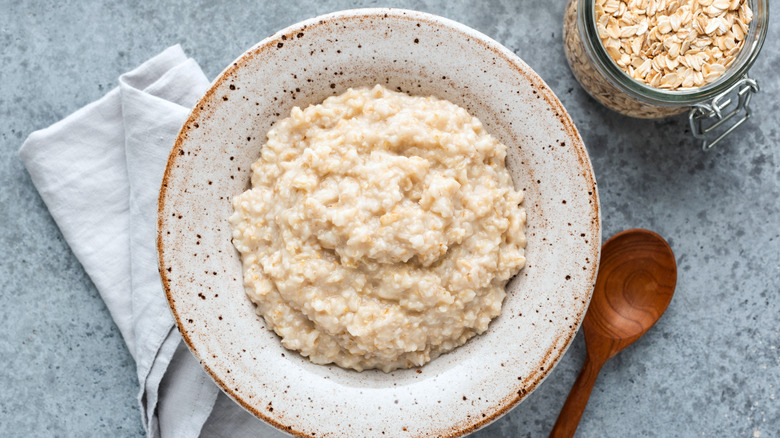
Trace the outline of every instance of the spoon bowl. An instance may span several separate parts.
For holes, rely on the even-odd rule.
[[[609,239],[602,247],[602,257],[592,299],[583,324],[584,331],[589,349],[596,337],[609,339],[621,346],[611,345],[611,350],[615,353],[629,345],[649,330],[665,311],[673,296],[676,280],[676,263],[671,249],[666,241],[659,235],[649,230],[631,229],[620,233]]]
[[[551,433],[550,437],[570,437],[574,435],[600,369],[606,361],[634,342],[651,328],[666,310],[672,298],[676,283],[677,271],[674,255],[668,243],[659,235],[649,230],[631,229],[619,233],[608,240],[603,246],[600,266],[591,302],[583,322],[587,353],[585,364],[566,401]]]

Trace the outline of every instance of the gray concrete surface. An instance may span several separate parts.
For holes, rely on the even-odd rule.
[[[753,101],[756,114],[729,142],[705,154],[690,137],[685,117],[656,121],[632,120],[608,111],[582,92],[566,65],[560,36],[564,2],[541,0],[488,2],[391,1],[383,3],[346,0],[331,1],[259,2],[172,1],[150,2],[22,1],[0,0],[0,259],[0,387],[0,436],[135,436],[143,434],[135,399],[137,393],[134,365],[99,295],[63,240],[16,154],[28,133],[47,126],[97,98],[116,85],[117,76],[174,43],[180,43],[212,78],[245,49],[282,27],[318,14],[352,7],[390,5],[436,13],[477,28],[514,51],[545,79],[571,114],[587,143],[600,187],[605,238],[625,228],[647,227],[666,237],[674,249],[680,270],[677,292],[668,312],[648,335],[605,366],[580,425],[578,436],[780,437],[780,200],[779,96],[780,28],[772,26],[765,48],[752,71],[763,91]],[[585,357],[584,340],[580,336],[545,383],[515,410],[475,435],[480,438],[547,435]]]

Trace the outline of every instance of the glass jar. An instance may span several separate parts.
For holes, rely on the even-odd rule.
[[[630,77],[610,57],[600,39],[596,24],[595,0],[569,0],[565,14],[563,31],[566,56],[574,76],[591,96],[612,110],[631,117],[654,119],[680,114],[688,111],[693,135],[703,141],[703,148],[708,150],[751,116],[749,104],[751,95],[759,90],[756,81],[748,77],[748,71],[759,54],[767,33],[769,21],[769,0],[747,0],[754,14],[743,46],[733,63],[716,81],[697,88],[682,90],[668,90],[649,86]]]

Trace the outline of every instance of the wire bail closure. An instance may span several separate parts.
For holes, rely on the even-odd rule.
[[[708,103],[698,103],[692,106],[689,115],[689,120],[692,133],[695,138],[702,140],[702,149],[706,151],[713,147],[751,117],[752,111],[749,104],[753,94],[759,91],[758,83],[753,79],[749,78],[746,74],[738,81],[722,93],[715,97]],[[711,133],[739,114],[743,115],[719,135]],[[732,99],[731,94],[736,90],[737,98],[736,105],[732,105]],[[705,127],[705,121],[715,120]],[[734,108],[729,110],[730,105]]]

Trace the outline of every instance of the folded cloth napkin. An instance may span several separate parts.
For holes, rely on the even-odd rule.
[[[221,393],[183,343],[166,302],[157,268],[156,233],[158,193],[170,150],[191,109],[208,88],[209,82],[195,61],[187,57],[177,44],[119,78],[119,86],[103,97],[48,128],[30,134],[19,153],[36,187],[67,242],[102,296],[135,361],[140,388],[138,398],[144,427],[150,437],[243,436],[283,436],[280,432],[257,420]]]

